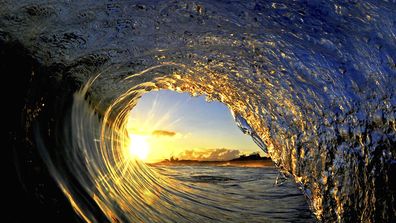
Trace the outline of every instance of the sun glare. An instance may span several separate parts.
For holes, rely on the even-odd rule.
[[[148,142],[147,141],[147,136],[138,135],[132,134],[130,134],[129,154],[131,157],[136,159],[137,158],[143,161],[147,159],[149,153],[150,147]]]

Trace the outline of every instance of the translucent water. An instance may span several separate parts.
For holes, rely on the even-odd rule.
[[[267,148],[265,144],[260,138],[257,134],[251,127],[243,117],[238,114],[234,114],[235,121],[238,127],[240,128],[243,133],[250,135],[255,143],[263,150],[266,155],[268,152]]]
[[[173,188],[174,182],[162,177],[161,173],[124,159],[122,150],[124,141],[123,124],[125,117],[145,91],[166,89],[206,95],[208,100],[217,100],[226,104],[237,116],[237,123],[245,133],[254,133],[253,138],[271,157],[279,168],[301,186],[312,211],[318,220],[348,222],[363,221],[372,222],[396,220],[394,178],[396,154],[396,64],[396,5],[394,1],[195,1],[113,1],[107,4],[100,1],[27,1],[0,1],[1,27],[0,38],[5,41],[18,41],[42,67],[48,68],[50,74],[34,76],[26,109],[28,126],[35,122],[40,122],[34,141],[38,145],[52,175],[81,216],[88,221],[96,221],[101,214],[114,221],[147,220],[157,221],[182,217],[188,221],[198,219],[202,215],[216,216],[216,211],[193,199],[182,200],[188,188]],[[58,99],[64,99],[64,110],[52,113],[38,121],[36,116],[43,110],[58,107],[63,101]],[[156,208],[150,208],[151,201],[138,193],[145,188],[159,198]],[[71,91],[75,86],[83,88],[70,102]],[[190,203],[184,211],[174,212],[184,202]],[[98,206],[100,211],[92,211],[92,202]],[[46,105],[45,109],[41,105],[44,100]]]

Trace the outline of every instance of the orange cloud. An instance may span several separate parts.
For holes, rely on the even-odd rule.
[[[154,130],[151,134],[154,136],[161,136],[172,137],[176,135],[176,132],[164,130]]]
[[[179,154],[178,158],[181,160],[190,160],[211,161],[224,161],[234,159],[239,157],[241,153],[239,150],[233,150],[222,148],[217,148],[219,149],[214,149],[198,150],[200,151],[194,150],[186,150]]]

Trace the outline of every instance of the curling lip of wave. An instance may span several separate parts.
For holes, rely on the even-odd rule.
[[[77,178],[85,190],[95,194],[93,198],[108,218],[128,219],[128,213],[137,219],[144,219],[147,213],[140,205],[134,206],[138,210],[116,216],[111,214],[122,212],[129,200],[121,199],[116,205],[98,195],[107,193],[116,196],[119,191],[111,191],[105,183],[111,178],[117,184],[121,173],[140,174],[157,189],[171,196],[177,196],[150,177],[153,173],[139,164],[127,165],[120,151],[110,149],[124,137],[119,131],[126,111],[132,109],[141,94],[150,90],[168,89],[206,95],[208,100],[218,100],[228,105],[233,112],[238,126],[269,154],[279,168],[286,174],[293,177],[302,187],[313,212],[320,221],[353,221],[357,219],[390,221],[395,218],[395,192],[391,184],[394,180],[396,137],[395,130],[396,82],[395,3],[384,1],[351,2],[335,1],[297,2],[285,1],[270,2],[176,1],[147,1],[140,3],[121,1],[105,4],[100,1],[62,2],[23,0],[17,2],[6,0],[0,3],[1,41],[19,41],[41,65],[57,70],[51,80],[62,82],[72,81],[84,85],[93,75],[101,74],[88,91],[90,106],[83,105],[84,98],[75,98],[72,120],[78,119],[90,127],[81,128],[77,124],[72,128],[80,128],[80,133],[57,135],[62,149],[64,145],[71,145],[82,153],[72,154],[64,147],[66,154],[82,165],[88,156],[100,162],[87,165],[89,175],[77,171]],[[73,191],[73,186],[59,180],[71,174],[57,167],[53,175],[87,220],[94,221],[95,217]],[[88,143],[85,137],[99,139],[98,130],[107,131],[110,137],[90,146],[92,150],[82,147]],[[30,99],[31,110],[38,111],[41,98],[49,97],[44,90],[32,84],[43,95]],[[141,205],[156,202],[137,196],[130,199]],[[69,114],[65,111],[54,118],[59,121]],[[150,189],[146,193],[160,196],[156,190]],[[119,185],[122,193],[129,193],[128,188]],[[62,162],[50,159],[55,166]],[[28,114],[31,120],[35,120],[35,114]],[[158,218],[162,213],[156,212]]]

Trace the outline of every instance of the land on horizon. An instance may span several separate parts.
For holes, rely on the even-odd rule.
[[[233,159],[229,160],[188,160],[180,159],[172,157],[156,163],[151,163],[155,166],[158,165],[179,166],[185,166],[183,165],[190,166],[226,166],[249,167],[258,167],[273,166],[274,164],[269,157],[262,157],[257,153],[253,153],[249,155],[242,155],[238,158]]]

